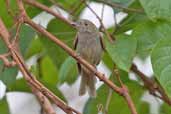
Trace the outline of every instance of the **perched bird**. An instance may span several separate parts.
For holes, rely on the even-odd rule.
[[[101,35],[97,28],[93,23],[88,20],[81,19],[75,23],[73,23],[73,27],[74,25],[77,30],[77,34],[74,43],[74,49],[76,49],[76,52],[83,58],[95,67],[98,65],[101,59],[102,54],[104,49],[104,46]],[[91,97],[96,97],[96,89],[95,85],[96,81],[96,77],[95,77],[93,72],[92,72],[82,65],[81,66],[78,62],[77,64],[78,66],[78,70],[81,76],[81,81],[80,85],[79,94],[80,96],[86,94],[86,89]]]

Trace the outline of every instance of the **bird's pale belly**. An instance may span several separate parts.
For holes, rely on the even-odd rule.
[[[82,42],[80,42],[80,45],[78,44],[77,52],[79,53],[81,57],[82,57],[86,60],[92,64],[98,64],[101,58],[102,53],[102,49],[100,43],[100,41],[99,43],[97,39],[96,42],[93,43],[89,41],[85,42],[84,41],[84,45],[81,45]]]

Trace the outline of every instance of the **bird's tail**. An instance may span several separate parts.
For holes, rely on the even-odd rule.
[[[80,85],[79,94],[80,96],[85,94],[86,92],[87,89],[89,94],[91,97],[96,97],[96,87],[95,89],[96,78],[93,73],[83,66],[81,66],[81,81]]]

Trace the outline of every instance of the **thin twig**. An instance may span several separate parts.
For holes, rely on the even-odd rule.
[[[19,38],[21,27],[21,26],[23,22],[18,21],[17,25],[16,26],[16,34],[15,35],[12,43],[15,45],[18,45],[19,43]]]
[[[30,5],[34,6],[43,10],[50,14],[51,14],[57,18],[61,20],[71,26],[74,26],[71,24],[72,22],[66,19],[62,16],[49,8],[46,6],[42,4],[41,4],[38,2],[34,0],[24,0],[24,2]]]
[[[10,16],[14,17],[15,15],[12,11],[10,7],[10,0],[6,0],[6,5],[8,13]]]
[[[113,13],[114,25],[114,29],[112,35],[114,35],[116,30],[117,30],[118,27],[116,14],[114,9],[113,11],[114,15]]]
[[[170,105],[171,105],[171,100],[167,95],[161,86],[158,84],[153,80],[147,77],[145,74],[138,70],[137,66],[134,64],[132,64],[131,70],[137,74],[141,79],[144,83],[144,86],[148,89],[151,94],[161,99]],[[158,96],[155,92],[159,92],[161,95],[162,96]]]
[[[105,106],[104,114],[108,114],[108,110],[112,96],[113,91],[111,91],[113,90],[109,88],[109,94],[108,92],[107,100]]]
[[[133,100],[132,100],[127,87],[126,86],[122,81],[120,77],[120,75],[119,70],[115,67],[114,66],[113,72],[121,86],[121,87],[123,90],[123,95],[128,104],[128,105],[131,110],[132,114],[137,114],[137,112],[135,106],[133,102]]]
[[[103,22],[104,12],[105,6],[106,5],[102,4],[101,17],[102,22]]]
[[[118,82],[119,82],[120,86],[124,86],[123,82],[122,81],[120,78],[119,70],[116,67],[114,67],[113,72],[115,77],[116,76],[117,81],[118,80]],[[115,66],[115,65],[114,65]]]
[[[7,67],[14,67],[16,64],[17,63],[13,61],[9,61],[7,57],[11,55],[10,53],[5,53],[7,54],[2,54],[1,53],[0,58],[3,62],[6,68]]]
[[[45,113],[48,114],[56,114],[55,110],[53,108],[51,103],[46,96],[44,96],[41,92],[34,88],[32,88],[33,93],[35,94],[39,102],[42,107],[43,111],[47,112]]]

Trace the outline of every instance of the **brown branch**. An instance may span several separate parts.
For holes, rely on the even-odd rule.
[[[39,102],[42,107],[43,111],[47,112],[45,113],[48,114],[56,114],[55,110],[53,108],[51,103],[46,96],[44,96],[41,92],[34,88],[32,88],[32,91],[36,96]]]
[[[19,44],[19,36],[21,28],[21,24],[24,23],[19,21],[18,22],[16,26],[16,33],[14,38],[13,43],[17,45]]]
[[[140,9],[128,8],[125,7],[120,4],[112,2],[113,1],[105,0],[97,0],[95,1],[100,2],[110,6],[114,8],[121,9],[126,12],[130,12],[139,13],[144,13],[143,9]]]
[[[39,4],[41,3],[34,1],[36,0],[24,0],[24,2],[30,5],[34,6],[43,10],[50,14],[51,14],[57,18],[61,20],[71,26],[74,26],[71,24],[72,22],[66,19],[62,16],[57,13],[46,6],[42,4]]]
[[[131,110],[131,113],[133,114],[137,114],[137,112],[134,104],[130,95],[129,94],[128,88],[124,85],[122,87],[124,91],[124,95],[123,93],[125,100],[126,100],[128,105]]]
[[[134,104],[132,98],[131,100],[131,96],[130,96],[128,88],[126,86],[122,81],[120,77],[120,75],[119,70],[115,67],[114,66],[113,72],[121,86],[123,90],[123,94],[124,98],[127,102],[128,105],[131,110],[131,113],[133,114],[137,114],[137,112]]]
[[[1,59],[6,67],[14,67],[16,64],[17,63],[13,61],[9,61],[7,57],[10,56],[10,53],[5,53],[7,54],[2,54],[0,55],[0,59]]]
[[[107,98],[106,105],[105,103],[105,108],[103,112],[105,113],[103,114],[108,114],[108,110],[109,106],[112,96],[113,92],[111,88],[109,88],[109,92]]]
[[[7,10],[9,15],[13,17],[15,17],[15,15],[12,11],[10,7],[10,3],[11,1],[10,0],[6,0],[5,4],[6,3]]]
[[[71,12],[67,9],[62,5],[54,0],[49,0],[52,4],[58,7],[67,12]]]
[[[131,70],[137,74],[141,79],[144,83],[144,86],[148,89],[151,94],[161,99],[170,105],[171,105],[171,100],[167,95],[161,86],[158,84],[153,80],[147,77],[145,74],[138,70],[137,66],[134,64],[132,64]],[[161,96],[159,96],[155,93],[158,92],[159,92]]]

